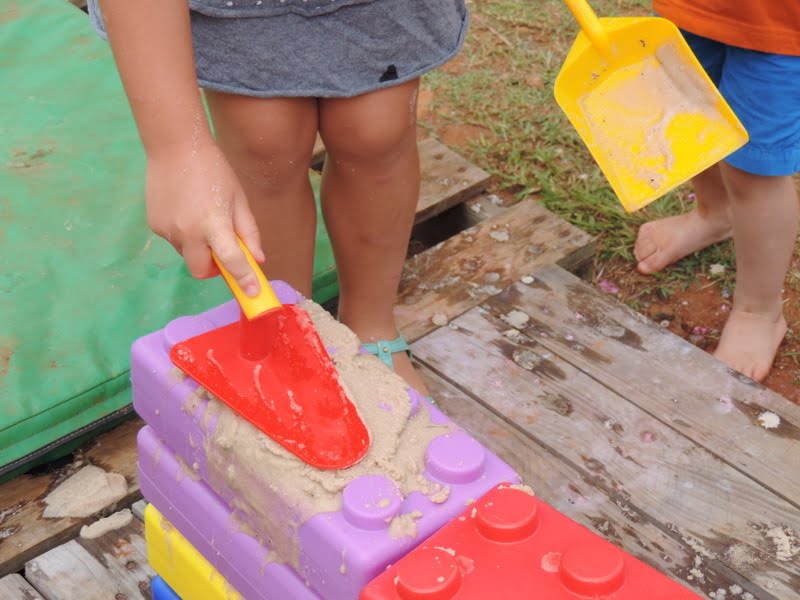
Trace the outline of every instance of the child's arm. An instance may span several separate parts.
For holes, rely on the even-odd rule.
[[[205,278],[216,273],[209,249],[213,250],[227,269],[235,276],[242,288],[254,295],[258,290],[258,283],[236,241],[235,233],[239,235],[259,262],[264,259],[256,225],[239,182],[212,137],[202,104],[195,76],[188,5],[187,0],[101,0],[101,7],[113,53],[131,106],[147,157],[147,176],[146,187],[148,222],[155,232],[168,240],[183,256],[192,275]]]

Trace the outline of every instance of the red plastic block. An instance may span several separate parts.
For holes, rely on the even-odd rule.
[[[651,568],[524,491],[501,484],[469,507],[459,516],[371,582],[361,593],[360,600],[476,600],[520,598],[542,600],[699,600],[699,596]]]

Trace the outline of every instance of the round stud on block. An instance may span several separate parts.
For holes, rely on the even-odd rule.
[[[625,566],[623,553],[612,545],[600,539],[596,539],[570,548],[562,555],[559,572],[562,583],[570,591],[581,596],[592,597],[615,593],[623,585],[625,577]]]
[[[296,304],[301,302],[304,298],[286,282],[280,281],[270,281],[270,284],[279,301],[283,304]]]
[[[390,520],[400,513],[402,497],[396,485],[386,477],[378,475],[366,475],[353,480],[348,484],[343,493],[342,500],[342,511],[347,521],[356,527],[367,530],[377,530],[387,528]]]
[[[404,600],[449,600],[455,596],[461,586],[461,573],[454,557],[443,549],[425,546],[416,550],[399,563],[395,583],[397,594]]]
[[[164,348],[167,353],[171,350],[174,345],[185,340],[210,331],[215,328],[214,324],[205,318],[196,316],[183,316],[173,320],[166,325],[163,330],[163,340]]]
[[[464,484],[475,480],[483,473],[486,456],[484,448],[474,439],[465,433],[460,431],[455,433],[441,435],[431,441],[426,452],[426,466],[429,473],[440,481],[451,484]]]
[[[511,488],[506,488],[493,495],[491,500],[483,500],[477,504],[476,527],[483,536],[493,541],[508,543],[521,541],[529,537],[535,532],[539,525],[538,502],[534,497],[523,491]]]

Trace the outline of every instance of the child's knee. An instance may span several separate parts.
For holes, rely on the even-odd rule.
[[[260,189],[271,190],[289,185],[307,176],[313,147],[313,136],[310,142],[297,136],[260,136],[255,134],[245,136],[233,147],[226,148],[227,158],[240,177]]]
[[[321,126],[321,133],[328,152],[333,159],[357,164],[366,168],[372,165],[382,168],[399,160],[406,153],[414,150],[416,142],[416,126],[401,114],[396,117],[378,122],[364,119],[349,123],[335,123]]]

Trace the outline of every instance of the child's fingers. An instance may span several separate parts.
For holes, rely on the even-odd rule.
[[[250,297],[256,297],[260,290],[260,285],[254,271],[240,247],[235,233],[232,228],[217,233],[210,241],[211,248],[222,268],[228,271],[244,294]]]
[[[235,202],[233,214],[233,226],[236,233],[242,240],[249,250],[255,260],[260,263],[264,262],[265,257],[261,243],[259,230],[253,215],[248,206],[246,198],[242,197],[239,201]]]
[[[213,276],[216,270],[207,244],[201,239],[196,241],[187,241],[181,245],[180,251],[192,276],[199,279],[204,279]]]

